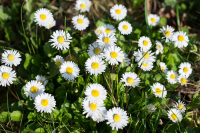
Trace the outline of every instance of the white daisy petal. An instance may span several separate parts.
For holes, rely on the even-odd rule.
[[[114,43],[118,41],[117,40],[114,34],[110,33],[106,34],[108,33],[103,33],[99,36],[98,37],[98,38],[96,42],[101,46],[103,47],[107,47],[106,48],[110,46],[114,46],[116,44]]]
[[[153,56],[155,54],[150,51],[152,50],[150,50],[147,52],[143,51],[138,49],[138,51],[134,51],[134,54],[133,54],[135,57],[135,61],[140,63],[137,64],[141,65],[142,63],[151,62],[152,63],[156,61],[155,57],[156,58],[157,57]]]
[[[49,82],[48,81],[45,77],[41,75],[37,75],[36,77],[36,81],[40,82],[42,85],[47,86],[45,85]]]
[[[152,44],[149,38],[150,37],[141,36],[143,37],[140,37],[138,41],[138,46],[142,49],[140,50],[147,51],[151,48]]]
[[[127,54],[124,53],[124,57],[122,61],[122,67],[123,65],[128,66],[129,65],[131,60],[129,59]]]
[[[155,96],[158,97],[162,98],[166,97],[167,93],[166,88],[161,84],[157,82],[158,83],[154,83],[151,87],[153,91]]]
[[[55,26],[56,25],[56,21],[54,20],[46,22],[45,21],[44,27],[47,29],[49,29]]]
[[[174,84],[178,82],[177,77],[178,79],[178,77],[177,73],[172,70],[170,71],[168,71],[167,74],[167,79],[169,83]]]
[[[138,64],[138,67],[142,67],[140,68],[144,71],[149,71],[153,69],[153,67],[154,67],[152,62],[148,61],[144,61],[142,64]]]
[[[5,86],[5,88],[7,84],[9,86],[14,83],[12,82],[16,80],[15,78],[16,76],[15,70],[14,72],[13,69],[10,67],[4,66],[0,66],[0,85]]]
[[[53,58],[54,61],[56,65],[60,67],[65,61],[62,56],[58,55],[55,55],[57,56]]]
[[[121,33],[121,34],[126,35],[130,34],[132,32],[132,28],[131,24],[125,21],[121,21],[123,22],[120,22],[118,28]]]
[[[98,56],[96,57],[102,58],[103,57],[102,50],[103,52],[103,48],[104,47],[100,46],[96,41],[94,42],[93,43],[89,45],[88,50],[87,51],[89,56],[90,54],[91,58],[93,56]]]
[[[124,82],[125,83],[124,86],[132,86],[133,88],[137,86],[138,86],[138,85],[140,82],[140,78],[138,78],[138,75],[136,73],[132,72],[125,72],[122,76],[121,81],[119,82]]]
[[[103,27],[104,27],[104,31],[103,32],[107,34],[110,33],[111,34],[115,34],[116,30],[114,26],[109,24],[104,24]]]
[[[182,117],[183,119],[181,112],[177,109],[172,109],[168,110],[168,113],[167,114],[169,119],[176,123],[176,122],[181,121],[182,121]]]
[[[2,55],[2,59],[1,62],[4,63],[4,64],[9,66],[12,67],[12,65],[16,66],[20,64],[21,60],[21,55],[19,54],[20,53],[15,50],[7,50],[5,51],[4,51]]]
[[[166,42],[168,42],[172,40],[172,37],[174,33],[173,34],[174,30],[171,26],[166,25],[168,26],[166,28],[163,26],[160,30],[159,32],[164,34],[164,35],[166,39],[165,43]]]
[[[156,109],[156,107],[152,104],[148,104],[146,108],[147,108],[148,112],[151,113],[155,111]]]
[[[117,4],[115,5],[110,9],[111,17],[116,20],[121,20],[125,18],[127,14],[127,9],[124,7],[126,6],[124,6],[120,4],[120,5]]]
[[[98,28],[94,30],[95,34],[98,36],[100,36],[105,30],[106,29],[102,26],[98,26],[100,27],[96,27]]]
[[[87,12],[85,11],[89,12],[91,5],[91,1],[87,0],[76,0],[75,7],[76,10],[80,10],[80,12]]]
[[[183,47],[187,47],[189,40],[187,34],[186,36],[186,32],[180,31],[179,32],[175,32],[172,37],[172,41],[174,42],[175,47],[182,48]]]
[[[155,14],[149,14],[148,17],[148,23],[150,26],[154,26],[158,25],[160,21],[160,17]]]
[[[180,112],[184,113],[186,109],[185,103],[179,100],[177,100],[179,101],[175,103],[173,107],[174,107],[180,111]]]
[[[84,15],[76,15],[78,16],[74,16],[72,19],[72,24],[74,25],[75,29],[79,30],[80,31],[84,30],[88,27],[90,22],[89,22],[88,18],[83,16]]]
[[[192,72],[191,64],[187,62],[184,62],[180,64],[179,69],[179,74],[181,75],[185,75],[187,79],[189,77]]]
[[[160,41],[157,41],[156,39],[156,52],[155,52],[157,56],[160,52],[162,55],[164,51],[163,50],[163,46]]]
[[[168,71],[167,65],[163,62],[161,62],[159,63],[161,71],[163,71],[165,73],[169,72]]]
[[[35,14],[34,15],[34,20],[41,28],[41,26],[45,26],[47,22],[48,23],[51,22],[53,20],[53,16],[51,12],[47,9],[43,8],[42,8],[38,10],[37,10]]]

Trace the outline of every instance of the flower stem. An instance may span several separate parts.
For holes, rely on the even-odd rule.
[[[19,99],[17,97],[12,91],[8,85],[7,87],[14,97],[23,104],[26,105],[26,104]]]

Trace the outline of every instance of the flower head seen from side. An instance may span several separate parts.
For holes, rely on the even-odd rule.
[[[65,61],[62,56],[58,55],[55,55],[57,56],[53,58],[54,61],[57,66],[60,67]]]
[[[30,97],[34,99],[36,96],[41,94],[44,93],[45,87],[44,85],[43,85],[39,82],[35,80],[32,80],[28,82],[25,86],[24,91],[25,89],[25,94],[26,94]]]
[[[150,26],[154,26],[158,25],[160,21],[160,17],[158,15],[154,14],[149,14],[148,17],[148,25]]]
[[[105,30],[106,29],[102,26],[98,26],[100,27],[97,27],[94,31],[97,36],[100,36]]]
[[[140,81],[140,79],[136,73],[132,72],[125,72],[122,76],[122,77],[120,82],[124,82],[125,83],[124,86],[130,86],[134,88],[135,87],[139,85]]]
[[[140,68],[144,71],[149,71],[153,69],[153,67],[154,67],[152,62],[148,61],[144,61],[142,64],[138,64],[138,67],[142,67]]]
[[[175,47],[181,48],[186,47],[187,47],[189,40],[187,34],[186,36],[186,32],[180,31],[176,32],[175,32],[172,37],[172,41],[174,42]]]
[[[92,57],[92,56],[96,56],[100,58],[104,57],[103,56],[102,51],[103,51],[103,47],[100,45],[95,41],[94,43],[93,41],[93,43],[89,45],[87,52],[88,52],[88,55]]]
[[[163,46],[160,41],[157,41],[156,39],[156,52],[155,52],[157,56],[160,52],[162,55],[164,51],[163,50]]]
[[[98,38],[96,42],[101,46],[104,47],[108,48],[107,47],[115,45],[115,43],[117,40],[114,34],[110,33],[106,34],[108,33],[103,33],[99,36],[98,37]]]
[[[187,81],[188,83],[187,77],[184,75],[179,75],[178,78],[178,82],[182,84],[180,85],[184,85],[187,86]]]
[[[87,0],[76,0],[75,6],[76,10],[80,10],[80,12],[87,12],[85,11],[89,12],[91,5],[91,1]]]
[[[138,46],[142,49],[140,50],[147,51],[151,48],[152,44],[149,38],[150,37],[143,36],[141,37],[140,37],[138,41]]]
[[[126,7],[120,4],[120,5],[117,4],[115,5],[110,9],[111,17],[116,20],[121,20],[125,18],[127,14],[127,10]]]
[[[163,26],[160,30],[159,32],[165,34],[163,35],[166,36],[161,38],[166,38],[166,41],[164,42],[168,42],[172,40],[173,33],[174,31],[173,27],[167,25],[167,27],[165,27]]]
[[[64,50],[69,49],[69,45],[72,40],[71,40],[72,38],[69,33],[64,32],[66,31],[60,30],[56,30],[51,36],[52,39],[51,39],[48,41],[53,43],[50,45],[54,48],[56,48],[58,50]]]
[[[91,56],[93,57],[87,59],[85,63],[86,70],[92,75],[93,75],[93,74],[97,76],[99,74],[103,74],[101,73],[105,72],[106,67],[105,62],[100,58],[95,56]]]
[[[51,94],[46,93],[42,93],[42,94],[36,96],[34,100],[35,107],[37,111],[38,112],[51,113],[54,109],[56,105],[56,102],[53,95],[52,97]]]
[[[45,26],[46,24],[47,23],[53,20],[53,16],[51,12],[47,9],[43,8],[42,8],[38,10],[37,10],[35,14],[34,15],[34,20],[41,28],[41,26]]]
[[[118,28],[121,34],[126,35],[130,34],[132,32],[132,28],[131,24],[125,21],[123,21],[119,23]]]
[[[182,113],[184,113],[186,109],[185,103],[179,100],[177,100],[179,101],[175,103],[173,107],[174,107],[180,111]]]
[[[163,62],[161,62],[159,63],[161,71],[163,71],[165,73],[169,72],[168,71],[167,65]]]
[[[179,121],[182,121],[183,116],[182,115],[180,111],[181,110],[175,109],[171,109],[167,111],[169,112],[167,114],[169,119],[173,121],[175,123]]]
[[[77,77],[78,77],[80,70],[78,66],[78,65],[71,61],[66,61],[68,62],[65,62],[61,65],[60,70],[60,74],[61,72],[62,76],[65,80],[70,79],[68,80],[73,80]]]
[[[1,62],[4,63],[4,64],[9,66],[12,67],[12,65],[16,66],[20,64],[21,60],[21,55],[15,50],[6,50],[2,53],[2,57]]]
[[[125,54],[124,52],[124,57],[122,61],[122,66],[125,66],[123,65],[128,66],[129,65],[131,60],[128,58],[128,54]]]
[[[14,72],[13,69],[10,67],[4,66],[0,66],[0,85],[5,86],[5,88],[7,84],[9,86],[14,83],[12,82],[17,80],[15,78],[16,76],[15,70]]]
[[[102,85],[95,83],[91,84],[86,88],[86,89],[85,93],[86,97],[90,102],[95,102],[93,103],[99,102],[103,102],[103,100],[105,100],[107,96],[107,94],[106,90]]]
[[[44,26],[46,29],[50,29],[56,25],[56,21],[54,19],[51,21],[49,21],[44,24]]]
[[[147,108],[148,112],[151,113],[155,111],[156,109],[156,107],[152,104],[148,104],[146,108]]]
[[[191,64],[187,62],[184,62],[180,64],[179,67],[179,73],[180,75],[184,75],[188,78],[192,72]]]
[[[114,26],[109,24],[104,24],[103,27],[104,27],[104,31],[103,32],[108,34],[109,33],[115,34],[116,30]]]
[[[108,110],[107,113],[107,115],[105,117],[106,120],[108,120],[107,124],[109,124],[112,128],[113,131],[116,127],[116,130],[124,128],[126,125],[127,127],[128,121],[128,119],[127,112],[122,109],[119,107],[113,107],[113,108]]]
[[[36,81],[40,82],[42,85],[47,86],[45,85],[49,82],[48,81],[45,77],[41,75],[37,75],[36,77]]]
[[[118,65],[119,63],[117,62],[122,62],[124,58],[124,54],[122,50],[121,52],[121,48],[116,46],[111,46],[109,47],[105,49],[104,48],[104,52],[105,60],[108,61],[109,64],[114,65]]]
[[[74,16],[72,19],[72,24],[74,25],[75,29],[79,30],[80,31],[84,30],[88,27],[90,22],[89,22],[88,18],[83,16],[84,15],[76,15],[78,16]]]
[[[138,49],[138,51],[134,51],[134,54],[133,54],[135,57],[135,61],[140,63],[137,64],[141,65],[142,63],[151,62],[152,62],[152,63],[156,61],[155,57],[156,58],[154,55],[155,54],[150,51],[152,50],[150,50],[147,52],[146,52],[142,50]]]
[[[172,70],[171,70],[167,72],[167,79],[169,83],[174,84],[178,82],[177,77],[178,79],[178,77],[177,73]]]
[[[165,98],[167,94],[166,88],[161,84],[157,82],[158,83],[154,83],[151,87],[155,96],[161,98]]]

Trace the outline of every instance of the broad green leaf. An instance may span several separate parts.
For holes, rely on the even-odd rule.
[[[49,57],[55,56],[53,55],[57,52],[55,48],[53,48],[50,44],[52,43],[48,42],[44,44],[46,45],[43,46],[44,53]]]
[[[28,71],[30,72],[31,66],[31,62],[32,56],[30,54],[26,53],[25,56],[26,58],[24,64],[24,68]]]
[[[46,133],[44,129],[42,128],[37,128],[35,131],[35,133]]]
[[[13,111],[11,114],[11,119],[14,121],[21,121],[22,113],[19,111]]]
[[[0,121],[4,123],[7,122],[9,117],[8,118],[9,113],[7,112],[1,112],[0,115]]]

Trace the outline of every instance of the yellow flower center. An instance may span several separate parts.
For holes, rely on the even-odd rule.
[[[185,84],[186,83],[186,79],[184,78],[182,78],[181,81],[181,83]]]
[[[152,107],[150,107],[150,110],[152,110]]]
[[[177,115],[175,114],[171,114],[172,119],[175,119],[173,120],[177,119]]]
[[[188,72],[188,68],[186,67],[184,67],[183,72],[186,72],[184,73]]]
[[[42,81],[37,81],[40,82],[43,86],[44,82]]]
[[[57,59],[56,64],[57,66],[61,66],[61,62],[58,60]]]
[[[40,17],[43,21],[44,20],[46,19],[46,15],[45,14],[41,14]]]
[[[106,37],[103,39],[104,43],[109,43],[110,42],[110,38],[108,37]]]
[[[92,64],[92,68],[95,69],[99,68],[99,64],[97,62],[93,62]]]
[[[97,30],[97,31],[100,35],[102,33],[101,30]]]
[[[143,54],[144,58],[149,58],[149,53],[144,52],[146,53]]]
[[[160,70],[165,71],[165,68],[163,67],[160,68],[162,69]]]
[[[173,74],[172,73],[170,77],[172,78],[170,79],[175,79],[175,75]]]
[[[77,23],[78,22],[80,24],[84,23],[83,22],[83,20],[82,19],[78,19]]]
[[[124,30],[127,30],[128,28],[127,24],[126,26],[125,24],[123,27]]]
[[[13,61],[15,59],[14,55],[9,55],[8,58],[9,61]]]
[[[119,122],[121,118],[117,113],[116,116],[115,114],[113,118],[115,122]]]
[[[61,36],[57,38],[57,40],[59,43],[63,43],[64,42],[64,38]]]
[[[178,40],[181,41],[185,40],[184,39],[184,37],[180,35],[179,37],[178,35]]]
[[[125,62],[125,59],[123,59],[122,62]]]
[[[165,31],[165,35],[168,36],[170,35],[170,31],[166,30],[168,31]]]
[[[112,31],[110,29],[106,29],[105,31],[106,33],[110,33]]]
[[[179,108],[181,111],[184,107],[184,105],[183,104],[180,104],[176,107]]]
[[[110,56],[113,58],[117,58],[117,56],[118,56],[116,52],[111,52]]]
[[[2,75],[3,79],[8,79],[9,78],[9,74],[7,73],[3,73]]]
[[[74,71],[73,70],[71,67],[67,67],[66,70],[67,73],[70,74]]]
[[[31,87],[31,92],[33,93],[37,93],[38,92],[38,88],[36,86],[32,86],[34,87]]]
[[[97,108],[97,104],[95,104],[91,103],[90,106],[91,111],[92,110],[96,110]]]
[[[52,25],[50,22],[49,27]]]
[[[161,46],[159,45],[157,45],[158,49],[161,50]]]
[[[156,88],[156,92],[157,94],[161,94],[162,92],[163,91],[159,88]]]
[[[121,14],[121,10],[117,9],[116,12],[117,14]]]
[[[83,10],[84,8],[85,10],[86,6],[85,4],[81,4],[80,6]]]
[[[148,45],[148,41],[143,41],[143,45],[147,46]]]
[[[132,78],[128,78],[127,81],[129,84],[133,84],[134,83],[134,79]]]
[[[100,49],[99,48],[95,48],[94,51],[94,53],[98,55],[100,53]]]
[[[151,22],[155,22],[155,19],[153,18],[151,18]]]
[[[99,91],[98,90],[94,90],[93,89],[92,94],[94,97],[98,97],[99,95]]]
[[[41,102],[41,103],[43,106],[47,106],[48,104],[48,100],[47,99],[43,99]]]
[[[147,67],[148,66],[147,62],[142,64],[144,65],[142,66]]]

